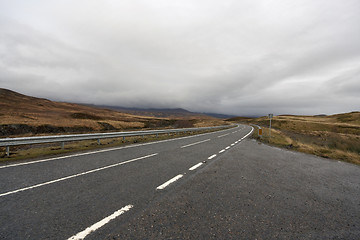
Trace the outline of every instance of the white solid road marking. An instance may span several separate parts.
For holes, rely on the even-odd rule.
[[[95,231],[103,226],[112,220],[123,214],[128,211],[134,206],[132,205],[128,205],[115,212],[111,215],[98,222],[87,228],[83,231],[69,238],[68,240],[80,240],[84,239],[87,235],[94,231]]]
[[[229,133],[222,135],[218,136],[218,138],[219,138],[229,135],[231,133]]]
[[[43,186],[58,182],[81,176],[110,168],[126,164],[132,162],[155,156],[159,154],[158,153],[154,153],[156,154],[153,154],[141,157],[111,165],[95,169],[84,172],[78,174],[72,175],[65,177],[42,183],[35,185],[19,189],[13,191],[7,192],[0,194],[0,198],[1,197],[19,192],[20,192]]]
[[[197,135],[187,136],[183,137],[164,140],[151,142],[147,143],[137,144],[126,146],[114,148],[106,149],[95,151],[83,153],[75,154],[64,156],[45,159],[28,162],[13,164],[6,165],[0,166],[0,169],[14,167],[25,165],[26,165],[45,162],[63,159],[74,157],[76,157],[93,154],[112,151],[120,150],[130,148],[138,147],[148,145],[173,141],[182,140],[184,139],[196,137],[219,133],[227,131],[229,131],[229,129],[225,129],[225,130],[216,131],[216,132],[205,133]],[[239,129],[239,126],[235,127]]]
[[[165,188],[172,183],[178,180],[184,176],[181,174],[178,175],[168,181],[161,185],[156,188],[157,190],[161,190]]]
[[[216,154],[213,155],[208,158],[210,160],[217,156]]]
[[[191,171],[192,171],[201,166],[203,163],[199,163],[195,165],[192,167],[188,169]]]
[[[224,148],[223,150],[219,151],[219,153],[222,153],[226,151]]]
[[[240,139],[242,140],[246,138],[248,136],[253,132],[254,128],[252,127],[251,131],[246,135],[242,138]]]
[[[212,139],[208,139],[201,141],[186,145],[180,147],[183,148],[184,148],[195,145],[206,142],[211,140]]]
[[[116,150],[118,150],[118,148],[113,148],[115,149],[110,149],[95,151],[84,153],[77,154],[73,154],[68,156],[64,156],[52,158],[47,159],[39,160],[28,162],[21,163],[8,165],[0,166],[0,169],[5,168],[14,167],[19,166],[32,164],[37,163],[46,162],[50,161],[63,159],[73,157],[75,157],[87,155],[104,152]]]

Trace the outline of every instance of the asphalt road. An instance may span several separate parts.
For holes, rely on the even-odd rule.
[[[261,144],[245,137],[252,131],[250,126],[239,126],[238,128],[179,139],[92,152],[34,162],[30,164],[0,165],[0,239],[360,239],[360,170],[358,166],[278,149]]]

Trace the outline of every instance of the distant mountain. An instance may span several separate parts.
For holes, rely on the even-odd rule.
[[[227,119],[224,121],[235,122],[246,122],[254,119],[255,118],[247,117],[234,117]]]
[[[109,109],[118,111],[131,114],[145,116],[155,117],[168,118],[200,118],[198,117],[204,118],[215,117],[215,116],[210,115],[202,113],[191,112],[185,109],[179,108],[165,108],[161,109],[153,108],[145,109],[147,108],[130,108],[119,106],[97,105],[90,105],[86,104],[87,106],[91,106]]]
[[[237,116],[235,115],[219,114],[215,113],[202,113],[202,114],[213,117],[221,119],[227,119],[232,118]]]
[[[85,104],[85,105],[115,110],[131,114],[146,116],[157,117],[200,117],[198,116],[205,117],[211,117],[221,119],[226,119],[234,117],[236,117],[235,115],[231,115],[212,113],[206,113],[192,112],[182,108],[131,108],[119,106],[97,105],[93,105]]]

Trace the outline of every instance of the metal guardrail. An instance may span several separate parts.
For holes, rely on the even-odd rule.
[[[256,127],[260,129],[262,128],[258,125],[254,124],[249,124]]]
[[[64,147],[64,143],[67,142],[87,140],[92,140],[97,139],[99,145],[100,143],[100,139],[113,138],[117,138],[122,137],[125,141],[125,137],[134,136],[157,135],[161,134],[180,133],[211,130],[220,129],[236,126],[237,125],[224,125],[222,126],[211,127],[191,128],[170,129],[158,130],[137,131],[121,132],[102,133],[86,134],[60,135],[50,136],[29,137],[9,138],[4,138],[0,139],[0,147],[6,147],[6,153],[8,157],[10,153],[10,146],[27,145],[37,144],[44,143],[55,143],[60,142],[63,149]]]
[[[262,138],[262,129],[259,125],[253,124],[249,124],[258,128],[258,136]]]

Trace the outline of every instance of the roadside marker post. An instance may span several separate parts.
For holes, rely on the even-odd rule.
[[[259,127],[258,132],[259,137],[263,138],[262,137],[262,129],[260,128]]]

